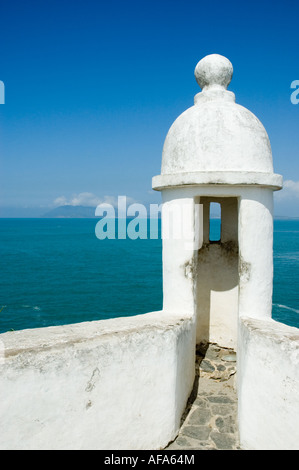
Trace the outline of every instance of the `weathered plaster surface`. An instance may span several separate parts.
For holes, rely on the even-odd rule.
[[[179,116],[170,129],[165,140],[163,151],[161,174],[169,174],[200,171],[243,171],[269,173],[273,172],[272,156],[270,144],[266,131],[258,119],[247,109],[233,102],[217,100],[205,102],[199,102]]]
[[[238,392],[239,414],[239,428],[241,445],[244,449],[263,450],[298,450],[299,436],[298,424],[299,420],[299,330],[280,323],[271,319],[265,320],[240,317],[238,359]]]
[[[0,411],[0,449],[158,449],[167,445],[176,435],[179,429],[180,420],[193,384],[194,376],[195,339],[193,320],[183,315],[165,315],[161,312],[154,312],[140,316],[23,331],[10,332],[0,335],[5,347],[5,358],[1,366]]]
[[[279,190],[282,186],[282,179],[281,175],[258,172],[247,171],[195,171],[193,172],[184,172],[176,174],[163,174],[153,177],[153,189],[160,190],[177,187],[196,186],[200,186],[203,188],[207,185],[211,185],[210,191],[217,187],[217,185],[230,187],[235,186],[261,186],[270,187],[274,190]]]

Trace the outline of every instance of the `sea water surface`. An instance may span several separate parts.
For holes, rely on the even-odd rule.
[[[0,219],[0,333],[8,331],[135,315],[162,309],[162,239],[111,239],[99,240],[95,234],[96,219]],[[274,257],[273,318],[289,325],[299,327],[299,220],[274,220]],[[211,221],[217,231],[218,220]]]

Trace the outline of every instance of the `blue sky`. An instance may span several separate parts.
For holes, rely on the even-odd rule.
[[[251,110],[263,123],[271,140],[275,172],[282,174],[287,184],[282,194],[277,196],[275,214],[299,217],[299,106],[291,103],[291,82],[299,79],[299,0],[238,2],[179,0],[123,1],[67,0],[19,1],[1,1],[0,45],[0,79],[5,85],[5,104],[0,106],[0,216],[38,215],[61,203],[90,204],[104,200],[111,201],[123,194],[141,203],[160,202],[160,195],[151,190],[151,177],[160,173],[162,148],[168,129],[177,116],[193,104],[194,95],[200,90],[194,78],[194,69],[198,61],[207,54],[218,53],[228,57],[234,65],[234,76],[230,88],[236,95],[236,101]]]

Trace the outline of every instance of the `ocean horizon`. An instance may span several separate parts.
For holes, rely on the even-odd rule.
[[[96,218],[0,218],[0,252],[1,256],[0,285],[0,334],[7,331],[67,324],[142,314],[162,309],[162,241],[160,236],[156,239],[108,239],[100,240],[95,236]],[[299,218],[274,218],[274,239],[273,252],[274,270],[272,318],[291,326],[299,327]],[[217,231],[220,219],[212,219],[212,230]]]

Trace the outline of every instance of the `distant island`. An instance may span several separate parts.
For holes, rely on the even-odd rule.
[[[96,207],[80,206],[67,205],[63,205],[55,208],[47,212],[40,217],[45,218],[95,218],[95,211]]]
[[[39,216],[39,218],[96,218],[95,213],[96,207],[84,206],[64,205],[52,209],[44,214]],[[284,216],[278,215],[273,218],[277,220],[285,220],[294,220],[299,219],[299,217]],[[216,215],[212,215],[212,218],[220,218]],[[127,218],[132,218],[131,216]],[[117,214],[117,209],[116,212]]]
[[[86,206],[82,206],[64,205],[55,208],[38,217],[41,218],[99,218],[99,216],[95,216],[96,207]],[[133,216],[127,216],[127,220],[128,219],[136,218]],[[117,216],[117,207],[115,210],[116,218]],[[160,217],[160,213],[158,216]]]

